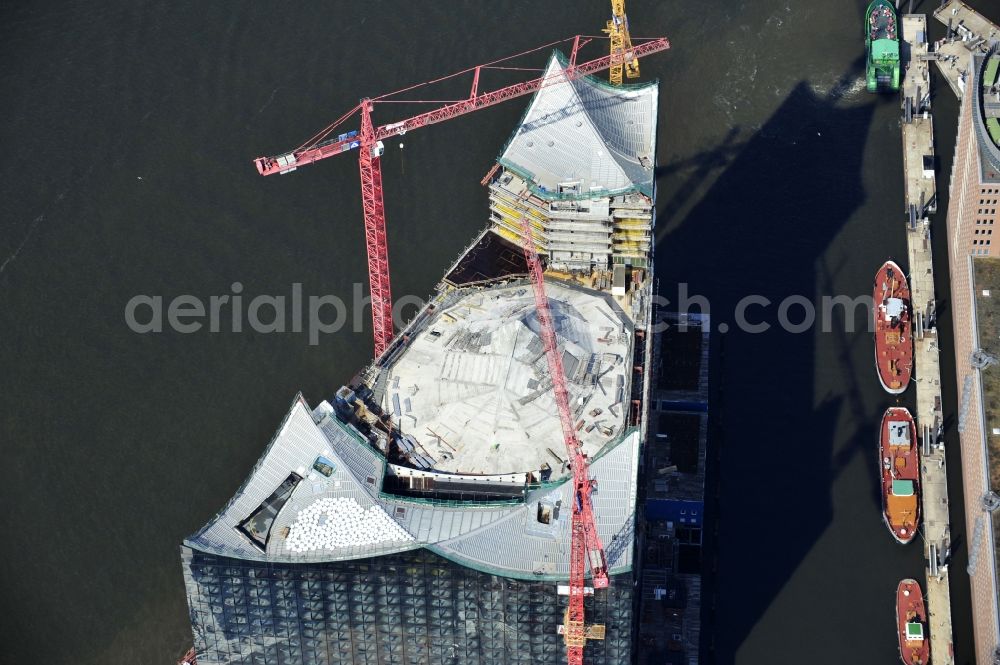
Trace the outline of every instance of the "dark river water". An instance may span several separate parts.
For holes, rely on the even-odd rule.
[[[21,664],[169,663],[191,643],[177,546],[225,504],[251,468],[299,389],[314,404],[345,382],[371,355],[370,329],[344,330],[310,346],[307,333],[216,332],[136,334],[125,324],[125,304],[135,295],[222,295],[239,281],[245,295],[286,294],[299,282],[305,294],[351,296],[366,270],[355,157],[336,158],[283,178],[260,178],[249,160],[293,147],[364,97],[394,89],[577,33],[596,33],[606,20],[607,2],[242,2],[74,2],[7,3],[0,7],[0,463],[4,553],[0,560],[0,661]],[[628,2],[634,35],[669,35],[674,49],[642,61],[642,75],[661,79],[657,264],[661,292],[670,298],[680,283],[710,299],[713,321],[731,326],[713,337],[715,455],[710,494],[718,496],[706,602],[713,663],[768,664],[898,663],[892,609],[897,579],[922,576],[922,550],[893,543],[879,519],[875,448],[880,414],[891,402],[874,377],[870,336],[834,319],[831,331],[743,333],[732,323],[739,299],[757,293],[776,304],[753,315],[775,323],[777,303],[785,297],[869,294],[875,269],[889,256],[905,262],[898,99],[863,92],[862,3],[791,0]],[[394,294],[424,296],[487,218],[486,194],[478,183],[521,116],[523,100],[406,135],[404,151],[391,143],[383,164]],[[953,606],[958,663],[971,663],[971,634],[956,446],[952,446]],[[954,443],[955,386],[948,314],[943,200],[935,220],[949,443]],[[948,183],[957,106],[948,87],[936,86],[938,183]],[[413,107],[379,109],[385,123]]]

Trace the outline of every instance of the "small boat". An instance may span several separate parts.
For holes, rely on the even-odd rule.
[[[910,291],[905,275],[896,263],[888,260],[879,270],[876,276],[873,292],[873,312],[875,328],[875,350],[876,368],[882,387],[891,394],[899,394],[905,391],[911,378],[913,361],[912,327]]]
[[[928,621],[922,592],[918,583],[912,579],[904,579],[898,584],[896,596],[896,607],[898,638],[901,660],[906,665],[928,665],[930,658],[930,643],[927,633]]]
[[[875,92],[882,90],[895,91],[899,89],[900,81],[900,62],[899,29],[895,8],[889,0],[874,0],[868,7],[866,14],[866,41],[867,61],[866,74],[868,91]]]
[[[902,544],[910,542],[916,534],[920,517],[920,465],[914,420],[907,408],[891,407],[885,413],[882,419],[879,452],[883,513],[885,523],[895,539]]]

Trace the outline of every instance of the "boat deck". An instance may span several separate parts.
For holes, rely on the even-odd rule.
[[[888,410],[883,417],[880,448],[885,519],[894,536],[901,542],[910,542],[916,534],[920,524],[919,491],[919,455],[913,418],[906,409],[894,407]]]
[[[869,30],[870,39],[873,41],[881,39],[896,39],[897,35],[896,26],[896,18],[892,9],[888,7],[877,7],[871,15]]]
[[[891,394],[899,394],[905,391],[911,379],[913,362],[911,297],[906,276],[898,265],[890,260],[880,268],[876,276],[873,292],[875,327],[875,355],[877,372],[884,389]]]
[[[927,665],[930,661],[929,645],[926,633],[927,615],[925,602],[918,581],[911,579],[905,579],[898,584],[896,597],[897,627],[899,632],[900,654],[902,661],[908,665]]]

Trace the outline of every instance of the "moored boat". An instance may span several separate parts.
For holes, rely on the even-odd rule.
[[[903,545],[913,539],[919,525],[920,513],[920,467],[914,419],[907,409],[893,406],[885,412],[882,419],[879,450],[881,489],[884,521],[894,538]]]
[[[895,91],[899,89],[900,81],[900,57],[898,20],[895,9],[889,0],[874,0],[868,7],[866,14],[866,55],[867,59],[866,76],[868,90],[874,92],[881,90]]]
[[[873,292],[873,311],[875,330],[875,347],[876,367],[880,382],[884,389],[891,394],[899,394],[905,391],[912,375],[913,349],[911,335],[912,325],[910,291],[905,275],[898,265],[892,261],[887,261],[879,270],[876,276]]]
[[[896,614],[900,656],[903,663],[907,665],[928,665],[930,658],[930,644],[927,632],[927,616],[922,592],[918,583],[912,579],[904,579],[898,584],[896,596]]]

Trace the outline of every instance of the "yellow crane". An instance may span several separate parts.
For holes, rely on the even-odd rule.
[[[630,79],[636,78],[640,75],[638,58],[634,56],[629,30],[627,17],[625,13],[624,0],[611,0],[612,14],[612,19],[607,22],[607,27],[602,31],[609,35],[611,60],[610,73],[610,82],[614,85],[621,85],[623,81],[623,69],[626,76]]]

